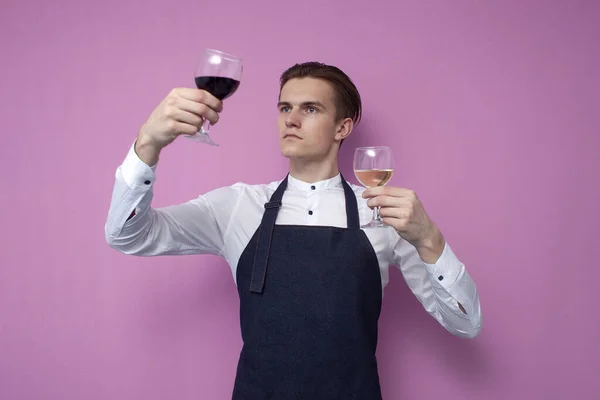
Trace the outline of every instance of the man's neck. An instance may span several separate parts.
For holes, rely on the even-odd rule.
[[[332,178],[338,174],[339,170],[337,164],[337,157],[332,160],[311,161],[301,160],[290,160],[290,175],[296,179],[308,183],[314,183]]]

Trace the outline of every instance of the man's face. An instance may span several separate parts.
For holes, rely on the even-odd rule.
[[[323,158],[332,151],[333,146],[337,146],[334,139],[339,128],[337,121],[334,98],[335,94],[333,89],[329,83],[323,80],[307,77],[291,79],[285,84],[280,93],[278,125],[281,151],[284,157],[295,159],[316,160]]]

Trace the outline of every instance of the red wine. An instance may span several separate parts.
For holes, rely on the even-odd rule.
[[[205,76],[195,77],[195,82],[198,89],[201,89],[207,91],[220,100],[224,100],[226,98],[230,96],[236,91],[240,84],[240,81],[231,78],[225,77]]]

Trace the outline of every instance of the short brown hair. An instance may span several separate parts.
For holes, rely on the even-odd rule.
[[[284,71],[280,78],[280,93],[286,83],[291,79],[309,77],[324,80],[331,84],[335,92],[336,116],[339,120],[346,118],[351,118],[355,125],[359,123],[362,115],[362,109],[361,98],[358,90],[350,78],[342,71],[337,67],[328,65],[318,62],[307,62],[296,64]]]

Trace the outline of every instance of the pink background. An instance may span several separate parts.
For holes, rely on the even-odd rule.
[[[453,337],[425,313],[394,268],[385,296],[378,353],[385,399],[600,399],[600,318],[597,310],[600,179],[600,76],[600,3],[593,1],[363,1],[353,0],[284,2],[280,1],[3,1],[0,5],[1,77],[0,196],[0,399],[179,399],[229,399],[241,342],[238,323],[238,299],[231,273],[223,260],[210,256],[139,258],[124,256],[106,246],[103,231],[116,170],[149,113],[174,86],[192,86],[195,60],[202,47],[218,48],[244,57],[245,69],[241,89],[226,102],[221,122],[212,131],[223,146],[217,149],[180,139],[163,152],[155,190],[155,207],[182,202],[214,188],[240,181],[260,183],[283,178],[287,163],[280,155],[276,135],[276,106],[279,73],[297,61],[318,60],[340,66],[356,81],[364,100],[364,122],[341,150],[341,169],[352,181],[351,156],[356,145],[391,145],[398,165],[393,185],[414,188],[479,286],[484,320],[483,332],[473,341]]]

